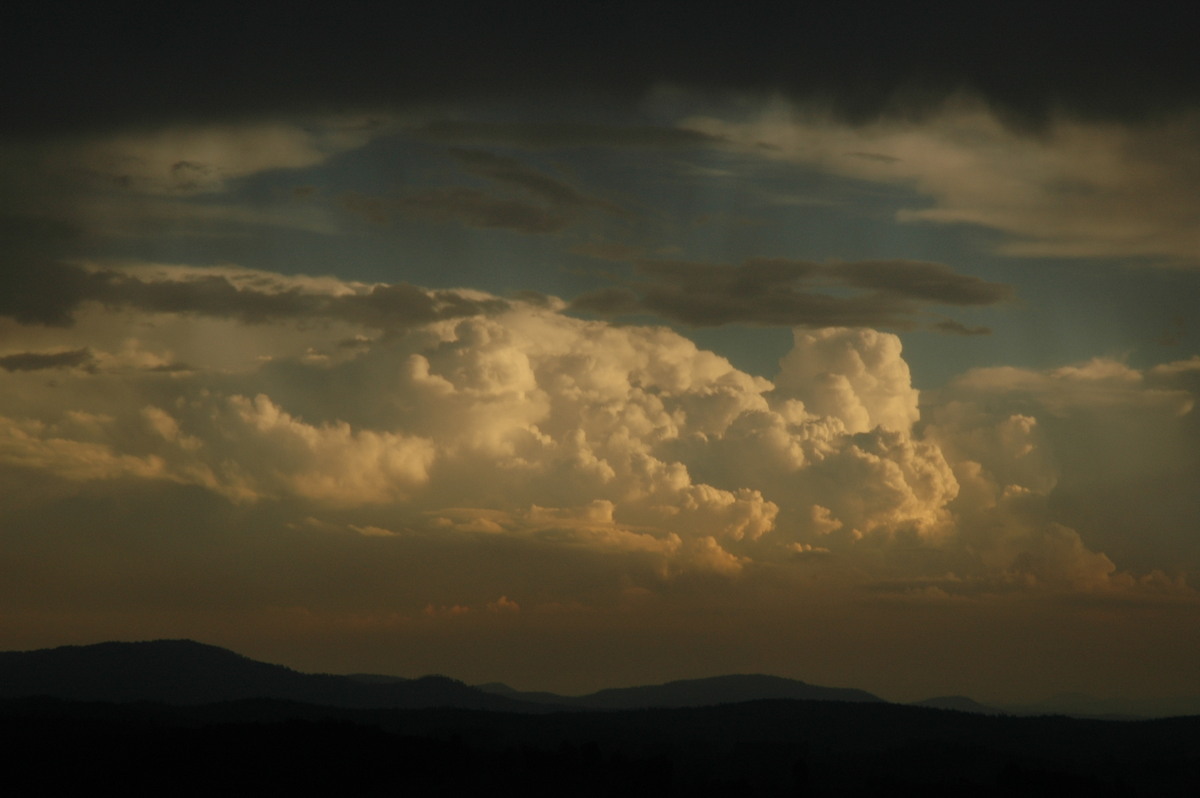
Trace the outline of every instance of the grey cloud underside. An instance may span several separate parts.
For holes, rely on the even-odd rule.
[[[32,258],[18,263],[9,262],[0,273],[0,317],[10,317],[23,324],[41,324],[49,326],[69,326],[72,322],[72,312],[85,297],[98,291],[102,287],[87,271],[41,259]]]
[[[498,299],[474,299],[451,290],[426,291],[406,283],[374,286],[361,293],[336,296],[305,292],[299,289],[263,290],[236,284],[225,276],[209,276],[175,280],[146,279],[116,271],[92,271],[79,266],[54,262],[30,263],[3,276],[0,292],[0,316],[7,316],[21,323],[64,327],[72,325],[75,314],[84,303],[93,302],[114,308],[125,307],[152,312],[192,314],[257,323],[290,319],[324,319],[345,321],[384,330],[416,326],[443,319],[489,314],[505,310],[509,303]]]
[[[931,262],[900,260],[883,261],[863,261],[839,264],[826,268],[825,274],[854,287],[874,290],[948,305],[990,305],[1012,298],[1014,290],[1008,285],[990,282],[974,276],[958,274],[945,265]]]
[[[49,353],[24,352],[0,357],[0,368],[9,371],[28,371],[80,367],[86,367],[92,363],[93,356],[90,350],[85,347],[80,349]]]
[[[977,326],[971,327],[953,320],[944,320],[932,325],[933,328],[941,332],[964,336],[985,335],[989,335],[993,332],[989,327]]]
[[[770,326],[885,326],[904,329],[913,327],[913,318],[924,304],[986,306],[1006,301],[1015,294],[1010,286],[956,273],[944,264],[906,260],[830,263],[777,259],[749,259],[740,266],[679,261],[642,260],[636,263],[637,278],[627,285],[601,289],[578,296],[571,304],[572,310],[607,316],[652,313],[697,327],[737,323]],[[964,325],[945,326],[943,331],[969,333]],[[846,289],[855,289],[864,293],[846,294]]]
[[[296,5],[273,0],[249,4],[214,1],[197,7],[97,2],[18,2],[6,4],[0,23],[0,91],[6,131],[24,133],[243,115],[256,112],[345,110],[500,97],[569,104],[585,93],[631,103],[662,81],[711,90],[777,92],[826,105],[846,120],[866,120],[887,112],[923,113],[963,89],[978,94],[1013,122],[1035,127],[1056,110],[1124,120],[1195,107],[1200,100],[1200,62],[1194,57],[1194,28],[1183,14],[1185,3],[1137,10],[1120,3],[1047,9],[1040,3],[969,4],[781,3],[747,9],[731,4],[700,9],[632,1],[593,4],[527,3],[515,7],[476,0],[433,4]]]

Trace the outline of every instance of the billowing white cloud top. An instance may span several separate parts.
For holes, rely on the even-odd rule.
[[[229,318],[134,309],[80,308],[75,328],[10,328],[0,390],[0,466],[43,475],[65,496],[83,481],[197,486],[238,507],[268,506],[287,520],[370,535],[485,535],[650,562],[662,581],[687,572],[742,578],[756,568],[833,568],[845,578],[930,598],[1019,589],[1114,590],[1171,583],[1161,575],[1127,575],[1076,531],[1054,521],[1046,502],[1059,478],[1056,456],[1041,419],[1086,410],[1092,424],[1134,407],[1163,430],[1191,411],[1190,363],[1168,364],[1144,374],[1116,361],[1099,361],[1042,373],[997,369],[973,371],[944,389],[922,415],[897,336],[861,328],[799,330],[773,381],[747,374],[667,328],[617,325],[568,317],[548,303],[503,302],[474,292],[470,300],[489,310],[414,324],[384,333],[315,304],[319,316],[247,323]],[[385,296],[375,287],[225,270],[224,278],[260,292],[327,297]],[[200,286],[188,270],[141,268],[142,285]],[[152,344],[126,336],[140,326]]]

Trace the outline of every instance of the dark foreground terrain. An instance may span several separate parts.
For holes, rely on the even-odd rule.
[[[897,706],[860,690],[822,687],[772,676],[736,675],[606,691],[572,698],[545,693],[522,693],[499,684],[474,687],[443,677],[403,678],[304,674],[189,640],[71,646],[28,652],[0,652],[0,760],[3,795],[54,795],[114,791],[123,795],[278,795],[395,796],[511,794],[526,796],[1042,795],[1155,796],[1200,794],[1200,716],[1122,721],[1051,716],[1003,716],[960,696],[931,700],[940,706]]]
[[[701,708],[561,712],[537,714],[458,709],[361,709],[325,707],[274,700],[247,700],[186,707],[149,703],[76,702],[42,697],[0,700],[0,750],[4,750],[7,794],[58,794],[107,785],[127,794],[202,795],[463,795],[488,793],[567,796],[590,795],[853,795],[874,794],[969,795],[1192,795],[1200,780],[1200,717],[1131,722],[985,716],[944,710],[883,704],[812,701],[758,701]]]

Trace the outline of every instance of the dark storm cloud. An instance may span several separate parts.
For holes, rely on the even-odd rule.
[[[769,326],[882,326],[909,329],[914,315],[926,304],[965,305],[992,305],[1013,297],[1009,286],[958,274],[944,264],[898,260],[823,264],[809,261],[761,258],[748,260],[739,266],[681,261],[643,260],[636,263],[637,278],[626,286],[602,289],[579,296],[571,304],[573,310],[609,316],[651,313],[694,326],[716,326],[733,323]],[[848,294],[847,288],[864,292]]]
[[[1011,286],[986,281],[974,276],[958,274],[944,264],[929,262],[901,260],[865,261],[841,264],[833,269],[836,276],[850,286],[878,290],[943,304],[960,305],[990,305],[1010,298],[1014,295]]]
[[[1200,102],[1200,60],[1195,58],[1194,28],[1183,14],[1185,4],[1139,9],[1121,3],[1047,7],[1044,3],[961,4],[803,3],[695,8],[633,0],[598,3],[493,3],[446,0],[436,4],[299,4],[267,0],[254,3],[209,2],[201,5],[17,0],[0,12],[0,97],[7,131],[27,133],[288,111],[322,112],[501,97],[567,104],[585,93],[631,103],[662,80],[699,89],[782,92],[800,100],[821,102],[850,121],[864,121],[889,111],[921,113],[961,90],[979,93],[1011,121],[1034,127],[1055,110],[1123,120],[1194,107]]]
[[[182,281],[152,281],[111,272],[102,274],[107,280],[105,290],[95,298],[109,305],[133,307],[150,312],[183,313],[236,319],[250,323],[260,323],[279,318],[316,316],[324,310],[329,298],[294,291],[266,292],[236,286],[223,276],[211,276]]]
[[[750,259],[740,266],[663,260],[642,260],[637,265],[638,273],[658,282],[686,286],[703,284],[720,290],[732,296],[753,297],[781,288],[808,277],[821,270],[821,265],[812,262],[782,259]]]
[[[333,319],[383,329],[411,327],[439,320],[500,312],[509,306],[503,300],[470,298],[451,290],[429,292],[406,283],[378,285],[363,293],[336,296],[309,292],[297,288],[277,289],[259,288],[219,275],[173,279],[147,279],[115,270],[90,270],[75,265],[40,261],[0,276],[0,316],[7,316],[23,324],[70,326],[79,307],[89,301],[115,308],[127,307],[149,312],[190,314],[255,323],[290,320]]]
[[[369,293],[328,298],[329,316],[382,329],[415,326],[439,320],[496,313],[508,308],[508,303],[497,299],[484,300],[469,298],[450,290],[428,292],[406,283],[374,286]]]
[[[91,351],[86,348],[52,353],[39,353],[33,352],[19,353],[0,357],[0,368],[9,371],[29,371],[64,368],[85,367],[92,363],[93,357]]]
[[[732,297],[717,290],[690,291],[677,286],[663,286],[647,291],[641,299],[641,306],[646,310],[689,325],[699,327],[739,323],[765,326],[848,327],[875,327],[906,328],[912,325],[903,317],[912,312],[910,308],[887,298],[866,296],[844,298],[813,292],[782,290],[754,297]]]
[[[612,288],[584,294],[572,302],[572,309],[606,315],[622,315],[630,313],[650,313],[698,327],[738,323],[769,326],[907,326],[906,318],[913,310],[905,301],[879,295],[846,297],[804,290],[802,282],[820,270],[820,264],[797,261],[752,260],[741,266],[673,261],[642,261],[637,264],[637,274],[645,279],[636,281],[626,288]]]

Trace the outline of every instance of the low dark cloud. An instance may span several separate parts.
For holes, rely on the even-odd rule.
[[[70,326],[73,322],[73,312],[82,301],[102,296],[107,287],[107,278],[78,267],[46,259],[14,257],[0,267],[0,317],[10,317],[23,324],[36,324],[61,327]]]
[[[654,86],[668,83],[702,90],[774,92],[825,105],[844,119],[863,122],[885,113],[921,114],[961,91],[975,92],[1013,122],[1034,127],[1056,110],[1124,121],[1200,105],[1200,60],[1195,59],[1194,32],[1183,3],[1137,11],[1117,3],[1046,10],[1043,3],[966,4],[777,3],[747,11],[734,3],[683,11],[675,4],[625,0],[602,3],[527,3],[518,8],[475,0],[448,0],[435,4],[321,4],[212,2],[193,7],[133,2],[15,1],[0,11],[0,95],[6,132],[29,133],[243,116],[256,113],[369,109],[499,97],[568,105],[585,93],[632,105]]]
[[[480,299],[470,298],[451,290],[427,291],[407,283],[374,286],[369,293],[328,298],[328,314],[333,317],[379,329],[411,327],[445,319],[492,314],[508,309],[508,303],[499,299]]]
[[[957,335],[967,336],[988,335],[992,334],[991,328],[984,326],[976,326],[972,327],[953,320],[944,320],[933,325],[934,329],[941,332]]]
[[[643,260],[635,263],[636,278],[623,286],[606,288],[580,295],[570,304],[573,310],[607,316],[654,314],[697,327],[716,326],[733,323],[768,326],[879,326],[905,329],[913,327],[913,318],[925,304],[990,306],[1013,297],[1012,287],[957,273],[944,264],[901,260],[829,263],[781,259],[750,259],[739,266],[683,261]],[[947,327],[946,331],[967,332]]]
[[[253,324],[276,321],[329,319],[345,321],[379,329],[395,329],[416,326],[443,319],[495,313],[509,307],[502,299],[472,299],[452,290],[428,291],[406,283],[374,286],[366,293],[338,295],[308,292],[298,287],[282,288],[258,287],[221,275],[189,276],[178,279],[150,279],[115,270],[90,270],[79,266],[48,261],[29,264],[0,276],[0,314],[25,325],[72,326],[75,314],[84,303],[93,302],[112,308],[126,307],[148,312],[188,314],[231,319]]]
[[[0,367],[7,371],[31,371],[51,369],[86,367],[92,363],[93,359],[91,351],[86,348],[52,353],[25,352],[0,357]]]
[[[281,318],[313,317],[328,312],[330,298],[294,290],[278,292],[261,291],[236,285],[224,276],[207,276],[184,280],[148,280],[114,272],[101,272],[105,280],[104,289],[94,298],[109,306],[128,306],[151,312],[194,314],[213,317],[234,318],[247,323],[262,323]]]
[[[831,273],[848,285],[859,288],[872,289],[948,305],[990,305],[1013,297],[1013,289],[1009,285],[989,282],[975,276],[958,274],[944,264],[923,261],[888,260],[884,261],[861,261],[842,264],[831,269]]]

